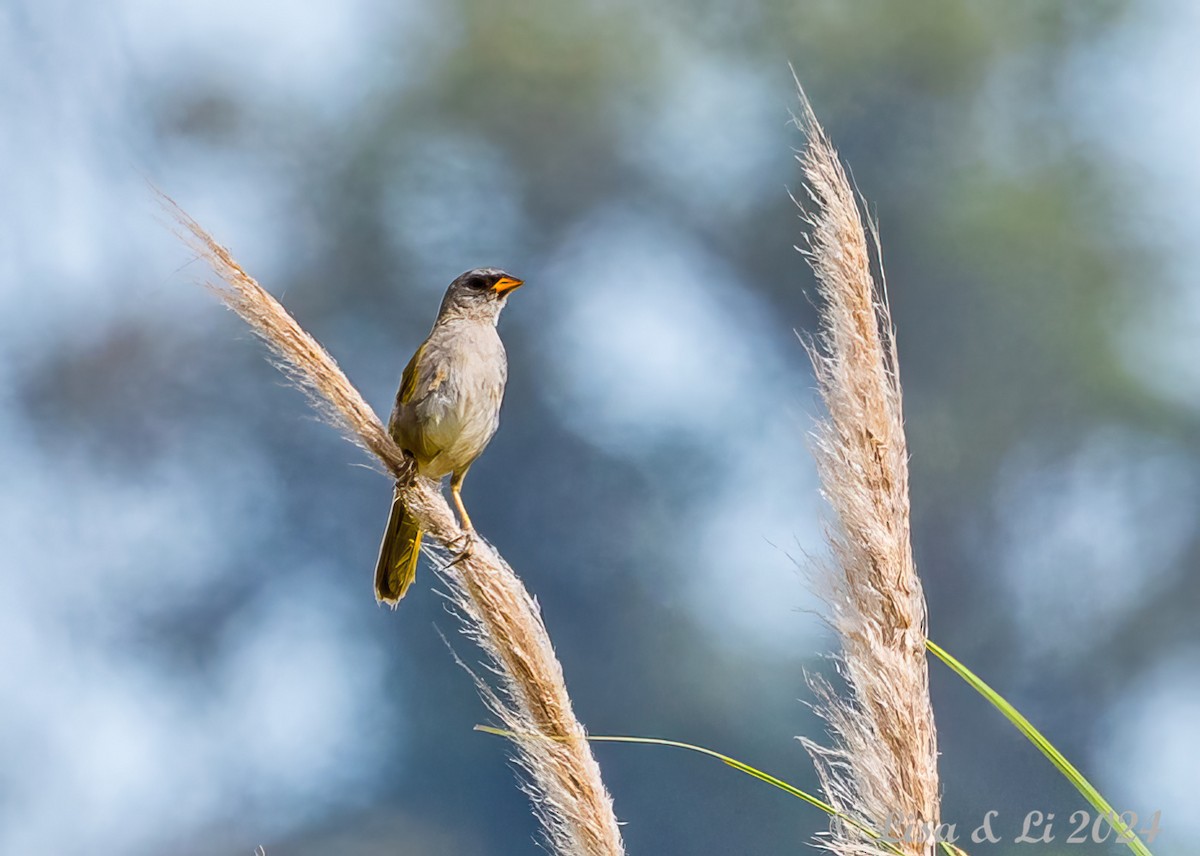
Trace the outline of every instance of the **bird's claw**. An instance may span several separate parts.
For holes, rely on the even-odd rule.
[[[446,567],[451,568],[458,564],[470,554],[475,545],[476,539],[476,534],[473,529],[465,529],[460,537],[451,542],[451,545],[458,549],[457,545],[461,543],[463,548],[450,560]]]

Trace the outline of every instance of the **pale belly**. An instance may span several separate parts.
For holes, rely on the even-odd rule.
[[[468,402],[462,397],[445,397],[433,395],[413,409],[412,432],[416,441],[412,446],[423,451],[417,455],[419,472],[423,475],[436,480],[467,467],[483,452],[498,428],[499,420],[499,396],[495,396],[495,405],[479,406],[481,402]]]

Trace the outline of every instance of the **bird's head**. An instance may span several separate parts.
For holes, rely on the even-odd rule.
[[[439,319],[449,316],[469,317],[490,320],[494,323],[512,291],[522,285],[523,281],[495,268],[479,268],[464,273],[454,280],[447,290],[439,314]]]

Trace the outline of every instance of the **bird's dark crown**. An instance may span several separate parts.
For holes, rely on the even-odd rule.
[[[515,279],[499,268],[476,268],[462,274],[454,281],[454,285],[461,285],[480,290],[492,288],[502,278]]]

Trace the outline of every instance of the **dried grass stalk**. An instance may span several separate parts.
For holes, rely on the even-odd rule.
[[[484,700],[514,736],[517,760],[528,775],[526,786],[551,851],[559,856],[622,856],[624,849],[612,804],[581,724],[574,715],[561,668],[537,606],[509,565],[487,543],[477,539],[471,552],[459,562],[440,569],[466,633],[481,646],[498,681],[496,689],[480,682]],[[316,408],[350,440],[372,454],[402,486],[404,503],[444,552],[464,535],[438,487],[427,480],[413,477],[409,462],[376,415],[328,353],[198,223],[166,196],[161,196],[165,208],[182,229],[179,236],[210,265],[220,280],[208,286],[272,348],[283,371],[308,393]]]
[[[834,555],[821,580],[841,642],[839,669],[848,688],[845,698],[836,696],[826,682],[815,681],[819,710],[830,726],[835,745],[825,748],[806,740],[832,805],[872,828],[902,839],[899,847],[912,854],[929,854],[934,846],[928,834],[940,823],[935,725],[928,690],[925,603],[910,544],[908,466],[896,348],[886,294],[875,286],[871,268],[871,250],[857,198],[832,146],[801,91],[801,113],[796,122],[807,135],[807,145],[798,156],[805,180],[804,220],[809,230],[803,251],[815,272],[820,300],[820,329],[808,346],[828,415],[814,429],[813,445],[823,492],[834,514],[826,533]],[[886,852],[850,825],[834,821],[826,845],[839,855]],[[872,227],[876,257],[879,243]]]

